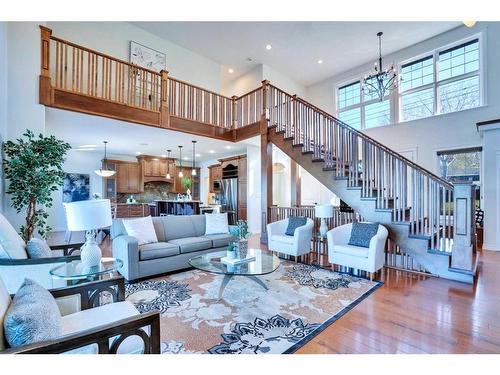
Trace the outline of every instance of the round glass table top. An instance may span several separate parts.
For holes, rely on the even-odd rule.
[[[99,265],[91,267],[86,266],[79,260],[68,262],[56,267],[49,271],[50,275],[55,278],[69,280],[83,279],[86,278],[116,271],[122,267],[123,263],[120,259],[110,258],[102,258]]]
[[[190,265],[195,268],[213,273],[222,274],[250,276],[251,275],[262,275],[271,273],[279,267],[280,261],[278,257],[270,253],[270,252],[259,249],[253,249],[249,248],[248,250],[247,257],[255,257],[255,260],[240,264],[234,265],[229,265],[222,262],[221,259],[226,256],[227,251],[221,251],[209,253],[192,258],[188,261]]]

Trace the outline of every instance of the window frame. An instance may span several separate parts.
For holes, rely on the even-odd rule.
[[[372,99],[368,100],[365,100],[365,95],[362,89],[362,78],[353,78],[342,83],[336,86],[334,94],[337,117],[338,119],[340,117],[340,113],[343,112],[358,108],[360,108],[360,128],[357,130],[362,130],[367,129],[365,122],[365,116],[366,106],[376,103],[381,101],[377,98]],[[360,99],[359,103],[344,107],[340,109],[340,99],[339,90],[349,86],[357,83],[361,84],[360,85]],[[384,97],[384,101],[388,100],[389,106],[389,123],[385,125],[381,125],[368,128],[371,129],[390,125],[394,123],[393,107],[392,100],[392,94],[390,93]]]
[[[401,77],[403,66],[413,63],[431,56],[433,61],[433,82],[428,84],[402,91],[400,86],[397,91],[397,123],[401,123],[419,120],[440,115],[453,113],[476,108],[483,106],[485,102],[484,93],[485,94],[483,77],[484,75],[484,68],[483,64],[484,58],[484,48],[483,33],[477,33],[462,39],[411,58],[398,63],[398,73]],[[450,112],[443,113],[440,107],[440,102],[439,87],[451,83],[463,80],[477,75],[479,79],[479,102],[478,106]],[[473,41],[478,40],[478,49],[479,57],[477,70],[441,80],[439,80],[439,56],[442,52],[453,49]],[[432,87],[434,96],[433,105],[433,112],[431,115],[414,119],[403,120],[403,109],[402,102],[403,96],[428,89]]]

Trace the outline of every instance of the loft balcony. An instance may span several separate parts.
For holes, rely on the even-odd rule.
[[[51,29],[41,26],[41,66],[39,98],[41,104],[51,107],[111,118],[134,123],[172,130],[229,141],[239,141],[259,134],[263,109],[262,86],[240,97],[227,97],[169,76],[167,71],[156,72],[53,36]]]

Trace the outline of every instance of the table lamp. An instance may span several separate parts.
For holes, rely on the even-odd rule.
[[[105,228],[111,226],[112,222],[110,201],[107,199],[96,199],[67,203],[63,203],[64,207],[68,231],[86,231],[86,241],[80,250],[81,260],[84,266],[91,267],[99,265],[102,255],[101,251],[96,240],[98,229]]]
[[[319,229],[320,231],[320,236],[325,237],[327,233],[328,229],[328,227],[326,223],[325,218],[329,218],[333,217],[333,207],[334,206],[325,204],[326,205],[316,205],[315,208],[315,217],[321,219],[321,224]]]

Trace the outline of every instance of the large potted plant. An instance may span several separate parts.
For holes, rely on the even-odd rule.
[[[46,222],[48,215],[45,209],[52,206],[52,193],[57,190],[62,184],[64,173],[62,168],[67,152],[71,147],[69,144],[52,136],[45,136],[40,134],[37,138],[31,130],[27,130],[22,137],[14,141],[8,141],[4,143],[4,151],[5,157],[3,161],[5,177],[9,182],[6,192],[11,196],[12,206],[19,213],[25,210],[26,214],[25,224],[20,229],[20,234],[26,242],[32,238],[35,228],[44,239],[51,229]]]

